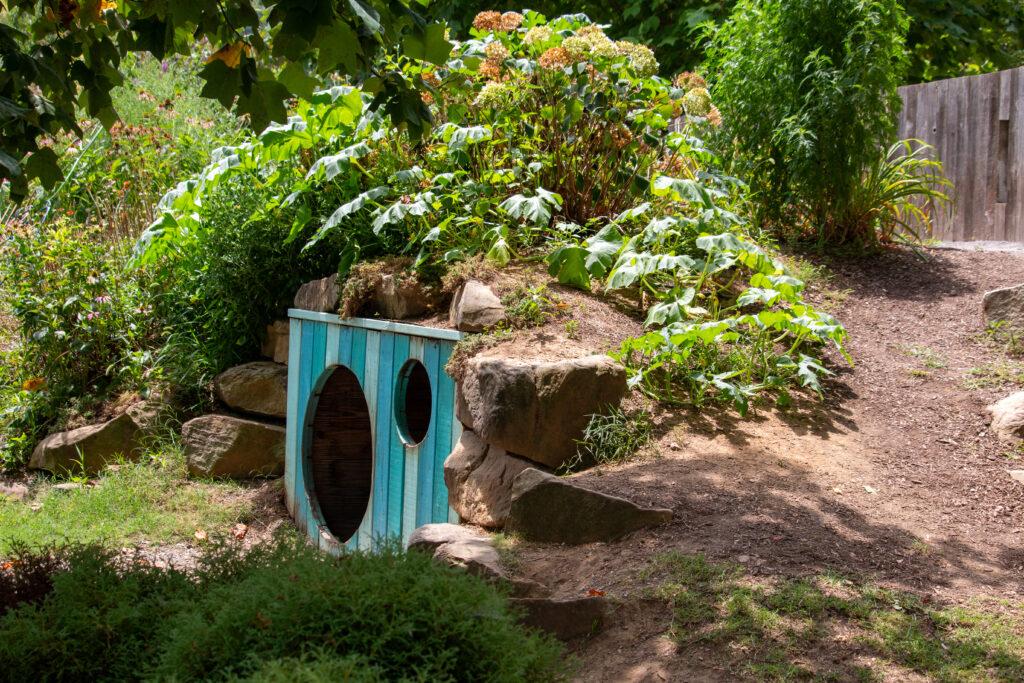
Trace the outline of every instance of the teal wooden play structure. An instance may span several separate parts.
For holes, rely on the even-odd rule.
[[[304,531],[324,550],[338,554],[345,548],[367,550],[388,537],[406,540],[414,528],[427,523],[459,520],[449,506],[442,464],[461,435],[462,427],[454,417],[455,384],[443,370],[460,336],[459,332],[360,318],[339,319],[337,315],[293,309],[289,311],[290,327],[285,488],[287,506],[299,529]]]

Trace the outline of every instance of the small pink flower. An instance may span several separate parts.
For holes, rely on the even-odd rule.
[[[88,312],[86,316],[87,321],[88,320],[92,320],[96,318],[100,317],[100,314],[96,312]]]
[[[98,303],[105,304],[110,302],[111,298],[110,297],[106,295],[102,295],[95,298],[94,301]]]

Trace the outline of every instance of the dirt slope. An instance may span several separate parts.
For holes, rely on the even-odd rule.
[[[1024,253],[928,249],[925,263],[906,250],[878,258],[831,263],[830,295],[814,295],[848,326],[853,369],[835,354],[833,367],[839,372],[826,402],[803,401],[786,411],[764,410],[748,421],[726,412],[663,413],[655,455],[637,462],[576,475],[589,486],[675,511],[672,525],[634,534],[617,542],[576,547],[527,545],[520,551],[522,575],[552,586],[558,595],[579,595],[593,588],[624,600],[603,634],[581,646],[584,679],[603,680],[732,680],[696,650],[679,654],[665,637],[671,615],[666,605],[644,598],[642,570],[654,555],[671,550],[742,564],[749,576],[803,576],[829,570],[861,576],[948,605],[984,595],[1020,602],[1024,564],[1021,530],[1024,517],[1024,486],[1008,477],[1007,469],[1024,469],[986,430],[984,407],[1019,388],[999,381],[1018,362],[984,337],[979,306],[984,290],[1024,283]]]

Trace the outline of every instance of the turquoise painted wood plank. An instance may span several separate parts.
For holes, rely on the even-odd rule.
[[[416,525],[420,526],[431,522],[433,513],[433,494],[436,453],[438,446],[438,423],[437,419],[439,406],[438,384],[436,375],[441,351],[438,342],[434,340],[427,340],[424,344],[422,362],[427,369],[431,380],[431,423],[424,441],[420,447],[420,456],[418,464],[417,498],[416,505]]]
[[[404,465],[405,479],[403,489],[403,500],[401,508],[401,527],[400,531],[403,547],[407,544],[412,531],[416,528],[417,514],[417,497],[418,470],[422,459],[420,446],[407,447],[403,445],[405,450]]]
[[[439,429],[434,454],[434,480],[432,488],[432,522],[448,522],[447,490],[443,478],[443,460],[452,448],[451,430]],[[442,351],[439,355],[436,374],[438,386],[437,391],[438,398],[437,425],[448,425],[455,420],[454,415],[454,383],[444,371],[444,367],[451,352],[451,347],[445,343],[439,346]]]
[[[450,444],[448,450],[449,454],[459,440],[463,431],[463,427],[459,420],[453,416],[451,423]],[[458,515],[448,504],[448,495],[447,488],[443,487],[444,505],[448,508],[448,521],[452,523],[458,523],[459,519]],[[454,397],[455,389],[455,380],[442,370],[441,380],[449,384]],[[454,344],[446,343],[447,351],[446,358],[449,358],[454,351]],[[439,460],[438,469],[442,468],[446,455],[439,453]],[[454,407],[454,398],[451,405]]]
[[[399,382],[399,372],[408,360],[410,345],[410,337],[403,335],[396,335],[392,359],[393,378],[390,384],[380,384],[380,391],[392,393],[392,407],[388,416],[390,446],[389,451],[390,460],[389,469],[387,509],[387,536],[402,537],[402,507],[404,500],[404,491],[406,452],[406,446],[398,435],[394,402],[400,398],[396,394],[396,388]]]
[[[326,340],[325,363],[325,367],[330,367],[339,363],[340,349],[339,347],[342,328],[335,325],[330,325],[326,327]]]
[[[357,318],[339,318],[337,314],[312,312],[299,309],[289,309],[289,317],[305,320],[343,326],[425,338],[432,338],[453,341],[457,341],[462,338],[462,333],[452,330],[440,329],[389,321]]]
[[[300,427],[298,406],[300,393],[299,380],[301,344],[297,343],[301,333],[301,322],[293,319],[289,323],[289,329],[290,339],[297,341],[289,346],[287,402],[287,419],[285,485],[287,507],[294,517],[296,509],[296,490],[295,474],[299,464],[300,443],[302,431]]]
[[[310,390],[318,400],[322,383],[325,366],[327,323],[316,323],[312,332],[313,336],[311,354],[306,364],[311,367]],[[308,476],[308,455],[311,451],[312,429],[307,428],[304,446],[305,459],[307,465],[304,469],[305,486],[310,488],[313,484],[312,479]],[[307,494],[304,498],[306,516],[312,519],[318,530],[323,528],[322,516],[317,509],[317,515],[313,514],[309,496],[310,490],[306,488]],[[316,414],[317,400],[311,400],[309,407],[309,413],[307,417],[307,425],[311,426]]]
[[[376,448],[375,453],[374,510],[373,523],[374,541],[386,539],[388,532],[387,518],[388,510],[388,495],[390,479],[392,419],[392,388],[394,380],[394,335],[381,335],[379,351],[376,357],[368,355],[366,360],[368,368],[372,363],[378,367],[377,382],[371,385],[376,393],[377,414],[374,427]]]
[[[310,418],[308,412],[313,370],[312,354],[315,323],[303,321],[300,333],[300,365],[299,386],[300,396],[298,425],[300,425],[299,454],[300,461],[295,474],[296,506],[295,517],[301,528],[310,533],[316,532],[311,526],[312,521],[308,516],[308,498],[306,474],[310,437],[310,432],[307,428]]]
[[[367,365],[366,357],[376,358],[379,353],[381,334],[377,332],[369,332],[364,329],[352,329],[352,369],[361,382],[367,402],[370,415],[371,428],[376,429],[377,403],[377,382],[379,366],[376,362]],[[377,483],[376,463],[378,446],[374,437],[373,455],[374,463],[370,498],[367,510],[358,532],[358,545],[361,550],[371,550],[374,542],[374,519],[375,497],[374,493]]]

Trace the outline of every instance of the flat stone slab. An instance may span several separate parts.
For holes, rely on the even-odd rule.
[[[439,546],[453,542],[478,540],[485,538],[470,529],[456,524],[446,523],[433,523],[418,527],[411,533],[407,545],[407,549],[425,551],[433,553]]]
[[[18,501],[24,501],[27,497],[28,493],[28,489],[25,485],[19,484],[0,484],[0,499],[4,499]]]
[[[628,500],[586,489],[564,479],[531,468],[523,471],[516,478],[513,486],[510,513],[505,527],[507,531],[522,533],[527,540],[543,542],[577,544],[614,540],[636,529],[664,524],[671,520],[673,511],[666,509],[643,508]]]

